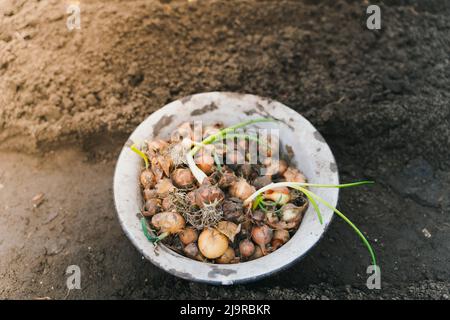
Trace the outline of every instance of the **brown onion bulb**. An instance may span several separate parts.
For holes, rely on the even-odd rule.
[[[258,189],[262,188],[271,183],[272,183],[272,177],[268,175],[263,175],[265,176],[256,177],[258,178],[254,179],[253,183],[252,183],[255,188]]]
[[[140,175],[140,182],[144,188],[148,188],[150,189],[154,187],[156,182],[155,179],[155,177],[153,173],[150,169],[144,169]]]
[[[271,240],[273,236],[273,231],[267,225],[263,225],[261,226],[254,226],[251,233],[253,241],[260,246],[263,253],[264,255],[265,253],[265,247]]]
[[[199,254],[199,250],[196,244],[192,242],[193,243],[190,243],[183,248],[183,252],[189,257],[196,259],[198,255]]]
[[[155,198],[157,198],[157,194],[156,190],[147,188],[145,190],[144,188],[143,195],[144,199],[147,200]]]
[[[234,173],[235,172],[233,172],[229,170],[223,170],[222,176],[220,178],[218,184],[220,188],[227,188],[233,185],[238,179]]]
[[[228,238],[220,232],[212,228],[207,228],[203,230],[198,239],[198,246],[201,252],[206,258],[211,259],[216,259],[224,254],[228,247]]]
[[[164,212],[158,213],[152,217],[151,223],[154,227],[158,229],[162,232],[166,232],[170,234],[174,234],[180,232],[185,226],[185,221],[183,217],[179,214],[175,212]]]
[[[168,145],[169,144],[165,141],[161,139],[158,139],[150,141],[147,144],[149,150],[153,150],[154,151],[163,149],[167,147]]]
[[[214,170],[214,164],[215,162],[213,157],[205,152],[200,152],[195,159],[195,163],[196,163],[198,168],[208,175],[212,173]]]
[[[210,204],[215,202],[220,203],[224,200],[225,196],[223,192],[219,187],[212,185],[207,184],[203,184],[197,189],[188,193],[188,198],[192,205],[195,205],[201,208],[206,204]]]
[[[281,247],[284,243],[279,239],[272,239],[271,244],[271,250],[274,251]]]
[[[251,218],[256,221],[258,222],[262,222],[265,218],[266,217],[266,213],[261,210],[256,210],[251,213]]]
[[[193,185],[195,179],[193,175],[190,170],[191,169],[185,168],[177,168],[179,169],[175,169],[171,175],[171,178],[175,186],[179,187],[180,188],[187,188]]]
[[[225,199],[222,205],[222,209],[224,216],[225,219],[231,221],[239,222],[243,216],[243,206],[242,201],[236,198],[230,198],[226,200]]]
[[[175,207],[174,206],[170,197],[166,197],[164,198],[163,198],[161,206],[162,206],[163,210],[168,211],[173,211],[171,210]]]
[[[193,242],[197,241],[198,237],[198,233],[197,232],[194,228],[190,227],[183,229],[178,235],[181,242],[185,245],[187,245]]]
[[[229,191],[231,196],[234,197],[238,198],[244,201],[245,200],[255,192],[256,192],[256,189],[248,183],[245,179],[241,178],[231,186]]]
[[[220,264],[229,264],[234,258],[235,260],[235,251],[230,247],[228,247],[223,255],[216,259],[215,261]]]
[[[160,205],[161,201],[159,199],[153,198],[148,200],[147,200],[144,207],[145,211],[143,211],[143,215],[147,217],[152,216],[159,212],[160,210]]]
[[[290,167],[284,172],[283,177],[289,182],[293,182],[306,183],[307,180],[303,173],[301,172],[297,169]]]
[[[248,240],[249,239],[245,239],[241,241],[239,245],[239,249],[241,257],[248,258],[252,256],[255,252],[255,246],[252,241]]]
[[[166,178],[164,178],[159,181],[155,187],[156,187],[156,191],[159,196],[165,196],[170,192],[174,190],[175,188],[172,183],[170,179]]]
[[[269,175],[275,176],[279,176],[284,174],[288,167],[288,165],[286,161],[282,159],[274,160],[272,158],[269,158],[265,159],[264,164],[266,167],[266,174]]]
[[[272,242],[274,240],[280,240],[282,243],[283,244],[290,240],[290,235],[288,231],[287,230],[280,229],[274,231]]]
[[[258,246],[255,247],[255,251],[254,253],[250,258],[250,260],[252,260],[262,257],[264,255],[262,249]]]

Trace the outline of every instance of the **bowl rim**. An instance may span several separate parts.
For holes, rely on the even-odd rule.
[[[120,189],[120,176],[123,170],[122,163],[125,153],[129,151],[129,144],[130,140],[141,127],[152,117],[163,116],[165,108],[178,102],[183,103],[193,100],[197,97],[203,98],[211,96],[224,98],[245,99],[253,99],[264,103],[273,104],[287,112],[293,113],[314,130],[314,135],[316,139],[322,142],[321,147],[325,149],[330,165],[334,167],[333,173],[334,183],[339,183],[339,173],[335,158],[329,146],[319,132],[309,121],[296,111],[277,101],[256,95],[230,92],[222,92],[214,91],[190,95],[170,102],[151,114],[135,128],[122,148],[115,166],[113,185],[114,203],[119,222],[125,234],[142,255],[154,265],[163,270],[173,275],[187,280],[211,284],[222,285],[239,284],[252,282],[272,275],[288,268],[302,259],[322,240],[334,217],[334,213],[332,211],[327,223],[323,227],[321,234],[303,253],[298,255],[285,264],[260,273],[253,276],[237,277],[223,277],[223,273],[219,278],[207,277],[199,277],[191,272],[186,272],[183,268],[178,265],[168,266],[158,260],[158,256],[169,254],[174,256],[190,264],[197,264],[209,266],[213,270],[220,272],[220,269],[229,269],[231,265],[235,268],[241,268],[250,267],[256,263],[262,263],[261,260],[271,256],[281,250],[284,246],[272,253],[262,258],[230,265],[224,265],[201,262],[185,257],[162,245],[154,251],[160,250],[159,254],[151,254],[145,249],[149,246],[142,246],[142,238],[137,237],[129,227],[126,220],[123,215],[132,216],[134,219],[139,220],[134,213],[124,213],[120,204],[123,198],[119,193]],[[339,194],[339,189],[329,189],[332,190],[333,199],[329,200],[332,205],[336,206]],[[136,187],[140,190],[140,187],[137,180],[135,180]]]

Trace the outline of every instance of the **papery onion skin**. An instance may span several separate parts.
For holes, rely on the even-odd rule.
[[[198,239],[198,246],[202,255],[209,259],[216,259],[224,254],[228,247],[228,238],[220,232],[211,228],[207,228],[203,230]]]

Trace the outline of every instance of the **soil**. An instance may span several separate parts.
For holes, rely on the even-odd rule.
[[[450,299],[450,195],[450,80],[450,3],[446,1],[405,0],[385,1],[382,5],[382,30],[368,30],[365,26],[365,1],[207,1],[98,1],[81,2],[81,30],[67,31],[65,5],[59,1],[2,0],[0,4],[0,245],[0,298],[177,298],[376,299]],[[336,219],[323,239],[308,256],[289,270],[253,284],[223,288],[193,283],[178,279],[156,268],[142,258],[123,234],[116,218],[112,198],[112,176],[116,157],[131,130],[148,115],[169,101],[194,93],[216,90],[252,93],[278,100],[300,112],[320,130],[336,156],[342,181],[374,179],[377,185],[342,191],[339,206],[367,235],[377,253],[382,270],[382,290],[369,290],[365,287],[367,266],[370,262],[365,248],[344,223]],[[65,269],[72,264],[80,265],[82,273],[82,290],[67,291]],[[44,192],[44,200],[34,208],[32,198]]]

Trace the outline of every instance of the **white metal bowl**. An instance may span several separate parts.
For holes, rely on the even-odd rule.
[[[114,180],[114,198],[120,224],[128,237],[144,257],[160,268],[174,275],[188,280],[225,285],[253,281],[282,270],[304,256],[322,237],[333,217],[333,212],[319,203],[324,223],[320,224],[314,209],[310,205],[299,228],[291,240],[274,252],[256,260],[235,264],[213,264],[199,262],[185,257],[162,245],[154,247],[143,234],[138,216],[143,202],[139,182],[139,175],[143,165],[141,158],[130,150],[128,142],[122,149],[116,166]],[[221,121],[227,126],[250,119],[263,117],[271,117],[279,120],[278,127],[282,145],[293,158],[296,166],[303,171],[311,183],[339,184],[337,166],[333,154],[324,139],[309,121],[293,110],[277,101],[253,95],[224,92],[210,92],[189,96],[172,102],[152,114],[136,128],[129,139],[135,142],[151,138],[155,136],[166,137],[182,122],[200,120],[205,124]],[[320,188],[311,188],[311,190],[335,206],[338,199],[338,189]],[[259,123],[259,128],[273,128],[274,123]]]

